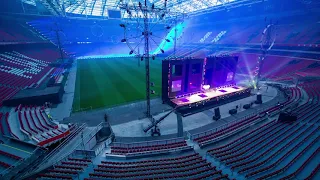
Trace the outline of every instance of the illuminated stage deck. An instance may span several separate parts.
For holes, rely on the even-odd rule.
[[[250,89],[246,87],[236,86],[233,86],[229,87],[221,88],[214,90],[216,89],[211,89],[207,91],[185,96],[173,99],[171,99],[171,102],[178,106],[184,106],[200,102],[218,98],[222,97],[236,93],[240,93],[246,90],[248,90]]]

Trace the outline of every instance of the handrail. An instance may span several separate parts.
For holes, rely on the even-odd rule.
[[[246,119],[252,118],[253,117],[257,115],[257,113],[254,113],[250,114],[241,118],[227,123],[215,128],[202,132],[194,134],[189,137],[191,137],[190,139],[192,140],[196,138],[205,136],[209,134],[211,134],[218,131],[218,130],[227,128],[228,127]]]
[[[179,147],[168,149],[157,150],[147,151],[140,152],[130,153],[126,153],[125,157],[134,157],[153,154],[158,154],[170,152],[182,151],[183,150],[192,149],[192,147],[190,146],[182,146],[184,147]]]
[[[52,154],[54,154],[58,151],[59,151],[60,148],[66,145],[69,141],[71,139],[75,136],[72,135],[78,134],[77,133],[82,131],[82,128],[83,130],[85,126],[86,128],[86,124],[82,124],[81,126],[76,129],[76,131],[72,132],[72,134],[65,139],[64,142],[63,142],[60,144],[52,151],[47,155],[46,156],[44,159],[45,160],[50,158]],[[71,127],[73,127],[77,126],[75,125],[73,126]]]
[[[23,158],[22,158],[18,161],[8,168],[2,171],[1,171],[0,175],[1,174],[4,176],[9,175],[9,176],[14,174],[16,173],[7,173],[11,170],[15,170],[13,169],[17,167],[24,162],[26,162],[34,156],[32,155],[36,155],[36,151],[37,152],[41,149],[42,149],[41,147],[37,147],[33,152],[32,150],[31,157],[30,155],[27,159]],[[5,177],[4,179],[6,179]]]
[[[159,145],[171,143],[181,142],[185,141],[184,137],[178,137],[180,138],[175,138],[159,140],[149,141],[134,142],[130,143],[114,142],[112,144],[113,147],[119,147],[130,148],[139,146],[143,145],[147,146],[145,145]]]
[[[52,151],[45,156],[41,161],[39,164],[35,164],[34,166],[27,168],[32,171],[28,171],[18,176],[22,179],[37,173],[42,170],[46,168],[47,168],[47,166],[43,166],[52,156],[60,151],[62,147],[69,143],[70,141],[74,136],[76,134],[80,133],[86,126],[86,124],[83,124],[74,131],[60,144]],[[59,159],[61,159],[60,157]],[[63,160],[63,157],[62,158]]]
[[[53,153],[53,151],[46,156],[43,160],[41,164],[38,165],[38,169],[33,171],[32,174],[34,174],[48,167],[48,160],[51,158],[60,151],[63,147],[64,146],[66,146],[70,141],[75,140],[74,138],[79,135],[79,133],[83,131],[83,129],[87,126],[86,124],[82,124],[82,126],[77,129],[77,133],[72,134],[67,137],[70,139],[67,139],[57,147],[55,149]],[[57,158],[52,161],[50,161],[49,165],[50,165],[54,164],[63,159],[67,156],[71,154],[81,145],[82,141],[78,141],[76,145],[74,147],[76,148],[72,149],[72,152],[67,152],[63,154],[60,155],[59,158]],[[87,134],[92,134],[92,132],[97,131],[98,128],[98,131],[102,128],[105,123],[101,122],[99,125]]]

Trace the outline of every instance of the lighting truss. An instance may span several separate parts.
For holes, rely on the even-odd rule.
[[[190,16],[207,13],[228,9],[230,9],[242,6],[250,5],[258,3],[265,1],[266,0],[167,0],[167,8],[170,8],[171,12],[175,12],[175,14],[187,14]],[[61,7],[66,13],[66,15],[71,14],[83,15],[90,18],[99,17],[109,18],[108,10],[117,10],[121,11],[121,15],[126,13],[120,7],[121,2],[126,1],[130,5],[134,6],[138,6],[138,0],[56,0]],[[164,8],[165,0],[148,0],[148,4],[153,4],[160,8]],[[35,0],[21,0],[21,1],[30,5],[36,6]],[[170,18],[174,17],[174,13],[172,13],[165,18]],[[48,0],[39,0],[42,4],[47,3]],[[121,18],[127,18],[125,16]]]

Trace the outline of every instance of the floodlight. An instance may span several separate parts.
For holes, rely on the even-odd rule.
[[[121,42],[126,42],[126,39],[122,39]]]
[[[131,56],[133,54],[133,50],[132,49],[129,53]]]
[[[160,49],[163,54],[164,52],[164,50],[162,49]]]
[[[168,42],[170,42],[170,40],[168,39],[165,40]]]

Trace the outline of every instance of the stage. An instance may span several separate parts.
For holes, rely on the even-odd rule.
[[[180,97],[174,98],[176,99],[171,99],[171,100],[175,105],[180,106],[190,105],[196,103],[201,103],[204,101],[208,101],[214,98],[216,99],[223,98],[228,95],[231,95],[235,93],[240,93],[248,89],[247,87],[237,86],[228,86],[230,87],[226,87],[217,89],[210,89],[206,91]]]
[[[252,88],[240,85],[240,83],[235,81],[236,70],[238,59],[236,56],[220,56],[222,57],[213,56],[202,59],[200,58],[192,58],[172,59],[164,60],[162,63],[162,98],[164,103],[167,103],[173,107],[177,108],[177,111],[183,116],[187,116],[204,110],[250,96]]]
[[[221,119],[217,121],[212,120],[212,116],[214,115],[214,108],[210,108],[206,110],[198,112],[188,116],[184,116],[182,119],[182,124],[184,132],[185,131],[191,132],[192,134],[206,131],[207,130],[224,125],[226,123],[231,122],[235,120],[243,117],[247,115],[255,112],[259,109],[270,106],[270,105],[275,103],[284,99],[282,93],[278,93],[277,89],[273,87],[269,87],[266,91],[266,87],[262,87],[260,91],[262,95],[263,104],[254,104],[250,109],[246,109],[242,108],[244,104],[249,104],[255,101],[256,97],[255,95],[230,102],[221,105],[215,106],[220,108]],[[150,137],[150,130],[147,134],[142,130],[150,124],[150,119],[147,118],[139,119],[138,118],[132,119],[132,117],[137,117],[131,113],[139,112],[138,108],[135,112],[130,112],[130,115],[122,113],[123,114],[115,113],[111,121],[112,128],[114,132],[117,137],[123,137],[128,141],[126,142],[131,142],[134,137],[138,137],[145,141],[159,138]],[[177,116],[176,112],[171,114],[161,122],[158,126],[161,130],[161,134],[160,138],[166,139],[176,137],[178,130]],[[238,113],[235,115],[230,115],[228,110],[236,108],[236,106],[239,106]],[[163,112],[158,114],[154,114],[153,118],[158,119],[168,113],[169,110]],[[80,114],[82,115],[75,118],[76,120],[84,116],[92,116],[92,114]],[[130,117],[127,121],[119,120],[120,116],[123,118]],[[128,110],[128,107],[123,108]]]

